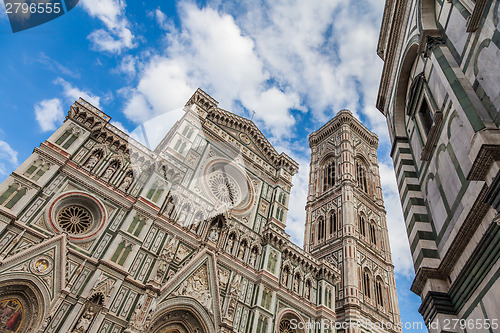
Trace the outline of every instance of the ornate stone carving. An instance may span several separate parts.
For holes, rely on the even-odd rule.
[[[191,297],[196,299],[210,312],[212,312],[212,298],[208,284],[207,267],[204,263],[197,271],[184,281],[181,284],[177,290],[171,295],[178,296],[183,295]]]

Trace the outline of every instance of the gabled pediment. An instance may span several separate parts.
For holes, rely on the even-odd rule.
[[[66,280],[65,270],[66,268],[66,236],[62,234],[46,240],[5,259],[1,263],[0,272],[0,276],[9,276],[14,279],[18,278],[21,279],[27,276],[32,280],[38,281],[38,286],[45,289],[49,296],[52,303],[59,294],[61,290],[65,288]]]
[[[187,263],[184,267],[171,277],[161,290],[157,303],[159,305],[169,299],[176,298],[191,298],[196,301],[212,316],[214,323],[218,324],[221,320],[220,302],[216,265],[216,261],[213,253],[206,249],[198,254]]]

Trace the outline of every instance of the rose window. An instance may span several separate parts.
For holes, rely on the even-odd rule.
[[[82,206],[73,205],[62,208],[57,215],[57,221],[60,227],[65,231],[71,234],[80,234],[85,232],[89,230],[93,223],[92,215],[87,209]]]
[[[289,320],[284,320],[280,321],[279,329],[279,333],[294,333],[295,331],[295,330],[291,328],[291,324]]]
[[[209,180],[209,187],[212,194],[216,197],[219,202],[225,203],[232,206],[239,202],[240,193],[239,189],[237,185],[228,175],[221,173],[217,172],[210,175]]]

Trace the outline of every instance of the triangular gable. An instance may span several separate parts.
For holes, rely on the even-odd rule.
[[[193,258],[179,271],[170,279],[160,292],[160,296],[157,302],[159,304],[168,299],[181,296],[193,298],[197,301],[211,314],[217,327],[221,321],[220,304],[218,285],[218,281],[216,269],[216,261],[213,253],[206,248]]]
[[[17,275],[20,273],[29,275],[39,282],[39,287],[43,286],[48,293],[51,303],[58,296],[61,290],[65,287],[66,279],[65,271],[66,267],[66,236],[62,234],[44,241],[5,259],[1,263],[0,276],[10,274]]]

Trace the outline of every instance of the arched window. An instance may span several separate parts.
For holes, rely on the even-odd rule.
[[[11,184],[7,189],[0,197],[0,205],[5,204],[4,206],[9,209],[12,209],[18,202],[26,193],[27,189],[19,184]]]
[[[320,217],[319,219],[318,226],[318,242],[321,242],[323,239],[325,235],[325,224],[323,218],[324,217]]]
[[[370,242],[375,245],[377,245],[377,243],[376,238],[377,240],[376,233],[376,228],[374,223],[373,220],[370,224]]]
[[[337,232],[338,228],[337,223],[337,216],[335,212],[333,211],[331,211],[329,215],[330,219],[330,235],[331,235]]]
[[[383,282],[379,279],[381,278],[377,278],[376,285],[376,295],[377,305],[384,307],[383,296]]]
[[[154,202],[154,203],[158,203],[158,201],[160,197],[163,193],[165,189],[164,188],[164,184],[162,181],[158,180],[154,182],[153,186],[152,186],[147,194],[146,198]]]
[[[323,167],[323,191],[325,191],[334,186],[335,182],[335,162],[333,158],[332,158],[325,163]]]
[[[361,214],[359,214],[358,217],[358,226],[360,234],[364,237],[366,237],[366,233],[365,220],[364,216]]]
[[[50,167],[50,165],[42,160],[43,159],[38,159],[25,171],[23,175],[35,181],[39,180],[45,173]]]
[[[366,193],[368,193],[368,192],[367,171],[365,166],[362,162],[358,160],[355,164],[356,164],[356,175],[357,183],[359,188]]]
[[[368,270],[365,270],[363,274],[363,287],[364,293],[367,298],[371,298],[371,294],[370,275]]]
[[[313,223],[311,226],[311,237],[310,241],[312,245],[313,244],[315,243],[315,229],[316,227]]]

